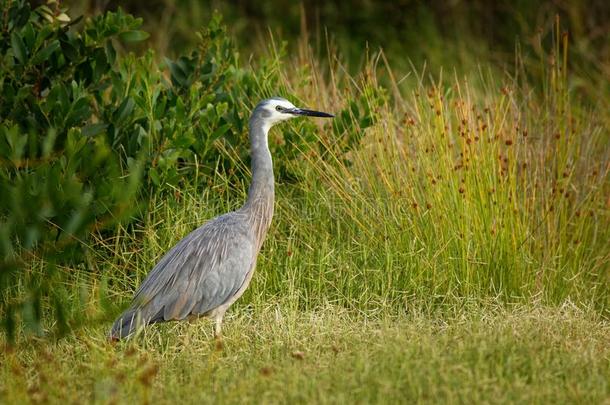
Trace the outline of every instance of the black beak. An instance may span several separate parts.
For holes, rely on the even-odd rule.
[[[306,116],[319,117],[331,118],[335,116],[334,115],[328,113],[310,110],[297,108],[296,108],[285,111],[291,114],[298,115]]]

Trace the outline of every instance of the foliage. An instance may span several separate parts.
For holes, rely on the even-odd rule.
[[[111,85],[121,72],[114,70],[116,55],[111,39],[117,37],[127,40],[140,40],[146,36],[136,29],[142,22],[119,12],[86,21],[82,34],[74,32],[69,17],[59,9],[52,9],[46,6],[31,10],[27,1],[14,1],[6,11],[0,43],[2,57],[0,67],[0,188],[0,233],[1,237],[0,290],[7,330],[12,331],[13,317],[19,306],[32,327],[38,330],[42,299],[49,296],[61,330],[67,327],[62,301],[62,290],[56,266],[83,262],[86,235],[93,229],[104,229],[129,212],[128,207],[134,203],[141,174],[142,158],[135,154],[128,160],[121,157],[112,136],[119,132],[125,116],[125,106],[117,104],[116,97],[104,98],[104,93],[118,90]],[[18,284],[17,279],[27,284],[28,295],[18,300],[10,300],[12,292]],[[29,267],[41,257],[48,262],[42,274]]]

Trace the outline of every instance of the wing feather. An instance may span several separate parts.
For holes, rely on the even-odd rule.
[[[165,255],[151,271],[136,292],[131,310],[139,311],[144,322],[152,322],[183,319],[192,314],[202,315],[226,303],[238,292],[252,269],[255,259],[255,246],[251,231],[243,217],[234,212],[219,217],[190,233]]]

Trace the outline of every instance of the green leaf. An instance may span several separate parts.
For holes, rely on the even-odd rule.
[[[60,48],[60,44],[58,40],[53,40],[51,43],[41,50],[36,53],[32,58],[31,63],[35,65],[43,62],[47,60],[56,50]]]
[[[46,137],[43,139],[42,144],[42,156],[46,158],[50,156],[53,150],[53,148],[55,144],[57,136],[57,131],[53,130],[49,130]]]
[[[113,65],[116,59],[116,51],[113,46],[112,42],[108,41],[105,45],[106,56],[109,64]]]
[[[24,33],[28,33],[28,37],[25,37],[24,35],[24,40],[29,40],[32,45],[31,46],[32,49],[39,49],[44,43],[47,39],[53,35],[54,29],[49,25],[44,25],[35,31],[28,23],[29,30],[24,30]],[[35,32],[35,39],[33,36]],[[33,43],[31,42],[33,39]]]
[[[92,123],[94,124],[89,124],[83,127],[81,131],[82,135],[87,136],[94,136],[99,134],[103,132],[107,129],[108,125],[109,124],[101,123]]]
[[[190,86],[192,80],[191,76],[194,70],[193,61],[185,57],[181,57],[175,62],[172,61],[165,57],[165,61],[170,70],[172,82],[181,86],[186,87]]]
[[[134,101],[130,96],[122,102],[117,111],[115,116],[116,116],[115,122],[118,127],[124,123],[133,112],[135,105]]]
[[[66,40],[62,40],[61,45],[62,51],[65,57],[69,59],[71,61],[76,61],[79,56],[78,51],[78,50],[70,41]]]
[[[228,130],[230,127],[230,125],[228,124],[224,124],[216,129],[213,133],[211,137],[211,139],[212,141],[217,139],[224,135]]]
[[[144,40],[148,38],[150,36],[147,32],[139,30],[132,30],[124,32],[123,32],[119,34],[119,38],[123,41],[128,42],[139,42]]]
[[[21,32],[21,36],[24,43],[27,49],[37,49],[39,46],[36,46],[37,39],[40,34],[36,32],[32,24],[28,22],[24,27]]]
[[[77,100],[71,107],[70,111],[65,119],[64,125],[68,128],[73,126],[80,125],[82,121],[88,119],[91,114],[90,104],[88,99],[83,97]]]
[[[166,63],[170,70],[171,78],[174,82],[180,85],[184,86],[186,82],[187,78],[186,75],[179,65],[173,62],[167,58],[165,58]]]
[[[160,177],[158,173],[156,168],[152,167],[151,167],[148,172],[149,176],[152,181],[156,186],[160,185],[161,181],[160,182]]]
[[[21,37],[17,32],[13,32],[11,36],[11,44],[13,51],[14,55],[21,64],[25,63],[27,57],[26,50],[24,43]]]

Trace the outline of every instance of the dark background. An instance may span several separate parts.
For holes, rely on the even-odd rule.
[[[288,50],[296,49],[299,38],[307,37],[313,50],[324,56],[330,42],[354,69],[365,59],[366,48],[374,52],[381,46],[393,65],[400,68],[412,62],[418,67],[425,62],[432,66],[463,67],[472,63],[473,59],[509,64],[514,60],[516,42],[526,56],[538,33],[551,42],[550,35],[556,16],[560,17],[562,28],[571,34],[572,63],[585,68],[596,63],[607,64],[610,54],[610,2],[602,0],[586,1],[561,0],[544,2],[522,0],[512,1],[416,1],[410,0],[388,1],[355,0],[350,2],[317,0],[304,2],[262,1],[133,0],[119,1],[72,0],[62,3],[70,7],[72,16],[80,14],[90,15],[120,7],[144,19],[144,28],[151,33],[151,42],[162,55],[175,56],[193,47],[196,32],[203,27],[215,9],[220,12],[243,52],[247,54],[267,48],[271,32],[275,39],[286,40]]]

